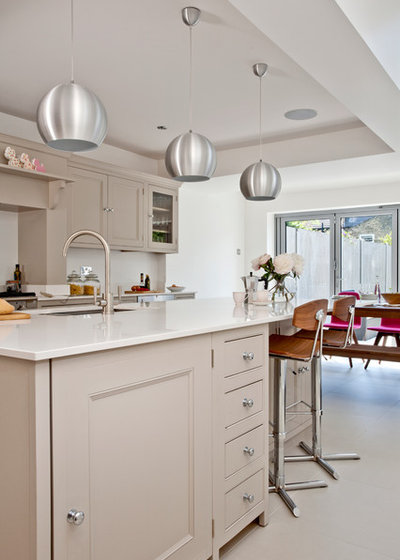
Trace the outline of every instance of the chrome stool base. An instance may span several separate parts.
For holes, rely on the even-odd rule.
[[[359,460],[360,456],[356,453],[344,453],[328,454],[324,455],[322,452],[321,439],[322,398],[321,383],[321,357],[315,357],[312,361],[311,398],[312,432],[313,444],[310,446],[302,441],[298,444],[308,455],[285,456],[285,462],[294,462],[313,461],[318,464],[335,479],[339,480],[339,473],[326,461],[331,460]]]
[[[289,490],[298,490],[327,487],[327,483],[321,480],[287,483],[285,477],[285,468],[284,443],[286,435],[285,430],[285,422],[286,410],[285,406],[286,396],[286,372],[287,360],[280,358],[274,358],[274,428],[273,432],[274,446],[274,468],[270,475],[271,484],[268,488],[269,492],[274,492],[279,495],[295,517],[300,517],[300,510],[287,492]]]
[[[295,517],[299,517],[301,512],[299,508],[288,494],[287,490],[299,490],[317,488],[328,487],[327,483],[321,480],[317,480],[313,481],[307,481],[301,482],[285,483],[285,486],[280,488],[273,485],[268,488],[270,493],[274,492],[278,494],[282,499],[291,511]]]

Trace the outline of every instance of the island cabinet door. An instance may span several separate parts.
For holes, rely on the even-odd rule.
[[[211,554],[211,500],[211,371],[209,334],[178,341],[162,342],[53,360],[52,364],[53,512],[53,531],[54,560],[206,560]]]

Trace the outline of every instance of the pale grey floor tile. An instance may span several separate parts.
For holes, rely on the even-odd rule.
[[[306,530],[291,526],[289,529],[286,524],[280,525],[276,524],[265,528],[259,528],[228,551],[222,550],[221,560],[287,560],[297,559],[318,560],[322,559],[327,560],[387,560],[395,558],[348,543],[339,538],[335,538],[321,534],[310,527]],[[270,533],[266,539],[266,531]]]

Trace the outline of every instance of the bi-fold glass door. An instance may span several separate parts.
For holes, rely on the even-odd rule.
[[[355,211],[344,211],[336,213],[336,236],[337,240],[336,247],[336,261],[339,265],[336,271],[336,281],[337,291],[352,289],[364,294],[372,294],[375,286],[378,282],[382,292],[397,291],[397,210],[393,208],[372,208]]]
[[[297,253],[303,256],[305,263],[304,272],[298,280],[286,280],[288,289],[295,291],[299,300],[305,300],[330,297],[333,289],[334,278],[332,263],[334,252],[334,238],[332,234],[333,215],[329,214],[284,216],[280,219],[278,235],[280,242],[277,252]]]
[[[351,210],[333,210],[329,212],[315,212],[276,216],[277,252],[297,252],[305,258],[305,268],[302,277],[296,281],[296,289],[298,297],[303,300],[329,297],[341,291],[354,290],[364,293],[373,293],[375,285],[378,281],[382,291],[397,291],[398,273],[398,219],[399,207],[376,207]]]

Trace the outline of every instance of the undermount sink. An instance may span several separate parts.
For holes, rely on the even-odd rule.
[[[42,315],[51,315],[64,316],[83,315],[100,314],[104,311],[100,308],[99,309],[85,310],[74,310],[62,311],[58,311],[47,313],[42,313]],[[134,311],[137,309],[114,309],[114,312],[123,312]]]

